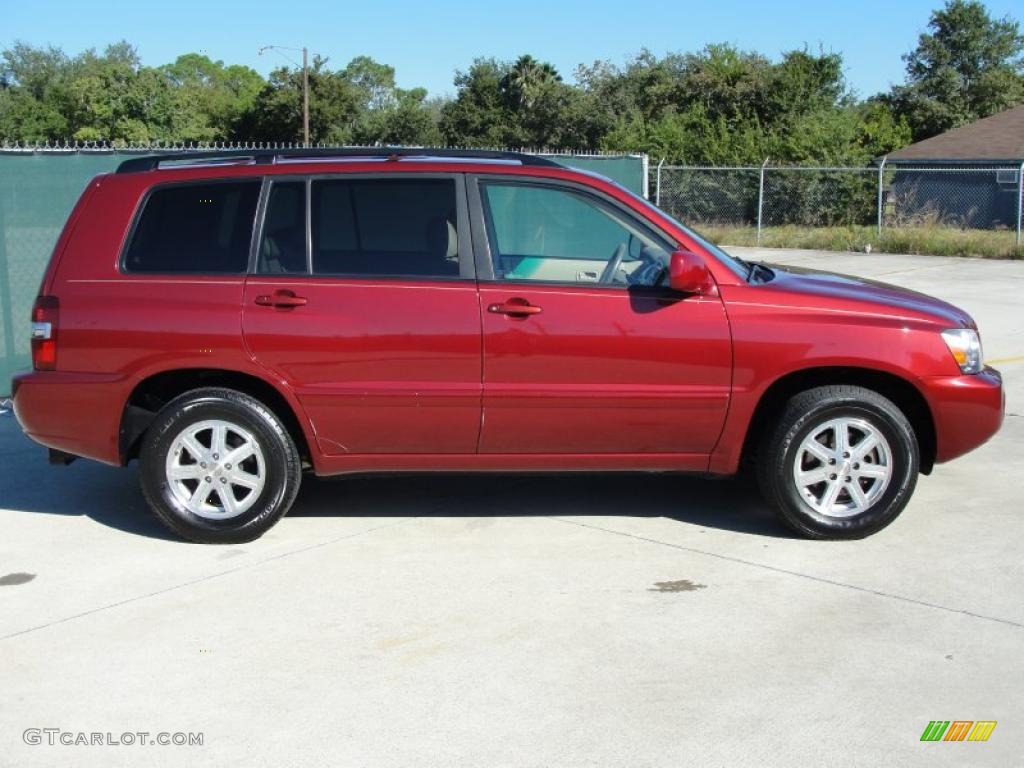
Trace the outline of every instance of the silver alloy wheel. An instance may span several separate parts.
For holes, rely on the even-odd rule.
[[[799,446],[794,462],[793,475],[797,490],[805,502],[816,512],[825,516],[844,518],[860,514],[868,510],[884,493],[892,477],[892,452],[888,442],[880,430],[866,420],[859,418],[837,418],[825,422],[812,429]]]
[[[233,518],[247,511],[258,499],[266,483],[266,465],[260,444],[251,432],[228,421],[213,419],[189,425],[176,436],[168,452],[165,464],[168,487],[180,503],[193,514],[206,519],[221,520]]]

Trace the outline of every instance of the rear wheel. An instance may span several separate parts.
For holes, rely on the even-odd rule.
[[[167,404],[155,418],[143,440],[140,456],[142,490],[149,505],[164,524],[182,537],[201,543],[238,543],[258,538],[288,511],[297,493],[301,479],[299,455],[292,439],[276,415],[255,399],[234,390],[212,388],[189,391]]]
[[[864,388],[844,385],[820,387],[797,394],[788,402],[775,428],[764,435],[757,456],[758,481],[765,496],[775,507],[784,522],[802,535],[814,538],[859,538],[872,534],[892,522],[907,504],[916,484],[919,466],[919,450],[913,428],[899,408],[884,396]]]

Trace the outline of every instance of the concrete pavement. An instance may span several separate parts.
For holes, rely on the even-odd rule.
[[[79,461],[66,469],[46,466],[44,450],[24,439],[11,416],[0,416],[0,766],[97,765],[349,766],[1012,765],[1024,754],[1024,576],[1019,479],[1024,471],[1024,263],[735,249],[740,255],[871,276],[941,296],[964,307],[980,321],[988,360],[1003,359],[1010,415],[998,437],[979,450],[922,478],[912,503],[893,525],[866,541],[827,543],[792,539],[745,484],[648,476],[470,477],[307,480],[292,513],[258,542],[226,548],[178,543],[152,521],[138,490],[136,473]],[[71,734],[203,733],[203,745],[95,745],[25,744],[23,733],[52,727]],[[933,719],[999,721],[987,743],[921,743],[921,733]]]

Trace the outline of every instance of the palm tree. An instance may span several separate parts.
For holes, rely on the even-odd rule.
[[[561,82],[562,78],[552,65],[547,62],[540,62],[528,54],[519,57],[503,80],[503,87],[514,99],[518,107],[528,109],[532,107],[545,89],[552,83]]]

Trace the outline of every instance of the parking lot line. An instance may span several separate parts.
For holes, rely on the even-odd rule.
[[[1024,355],[1015,355],[1017,356],[1003,357],[985,361],[987,365],[995,365],[1019,362],[1024,361]]]

